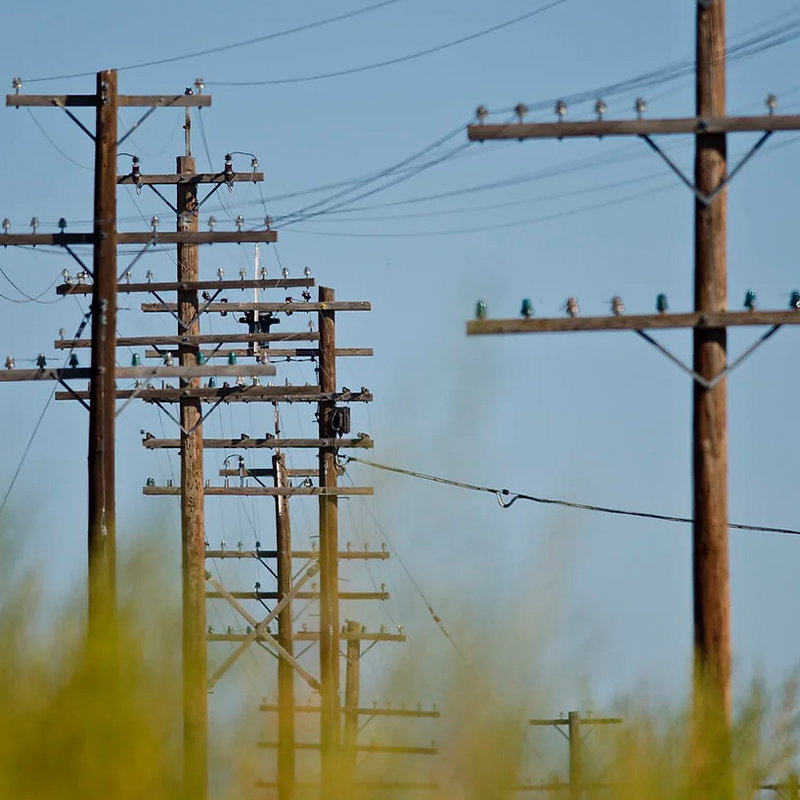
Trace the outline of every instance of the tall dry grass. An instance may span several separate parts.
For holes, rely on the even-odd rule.
[[[83,595],[57,608],[43,606],[34,575],[5,581],[0,600],[0,800],[153,800],[181,798],[180,627],[174,576],[167,576],[157,553],[139,553],[122,566],[130,590],[122,600],[118,654],[102,647],[88,653],[84,643]],[[625,718],[625,724],[592,736],[586,741],[586,780],[612,787],[587,790],[587,800],[710,800],[754,797],[758,785],[784,782],[796,766],[798,751],[798,680],[792,679],[773,696],[757,681],[739,702],[730,736],[720,725],[704,725],[699,739],[690,709],[657,706],[640,696],[621,699],[611,711]],[[440,753],[431,769],[417,769],[413,762],[372,756],[361,770],[363,780],[435,780],[440,788],[435,795],[410,792],[392,797],[437,797],[446,800],[491,800],[515,797],[541,797],[543,793],[518,795],[516,788],[525,775],[537,780],[566,779],[565,768],[546,775],[532,757],[527,722],[531,677],[522,691],[515,670],[504,668],[515,656],[507,650],[496,657],[453,658],[446,697],[425,699],[441,705],[443,717],[437,737]],[[249,707],[233,707],[212,732],[212,797],[225,798],[273,797],[270,791],[255,789],[257,779],[274,779],[274,754],[257,751],[257,697]],[[388,680],[402,686],[414,682],[413,671],[427,668],[424,656],[402,660]],[[300,759],[299,782],[312,784],[319,779],[314,759]],[[707,768],[702,786],[697,781],[698,752]],[[360,798],[385,797],[384,792],[362,790]],[[300,789],[298,798],[315,796],[317,789]],[[732,772],[724,768],[731,753]]]

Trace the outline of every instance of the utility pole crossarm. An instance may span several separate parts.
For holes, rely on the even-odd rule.
[[[181,94],[179,95],[118,95],[117,102],[118,107],[144,107],[148,108],[173,107],[209,107],[212,103],[211,95],[193,94]],[[6,107],[97,107],[98,103],[96,95],[36,95],[12,94],[6,96]]]
[[[276,550],[215,550],[209,549],[204,553],[207,559],[223,558],[230,559],[234,558],[275,559],[278,555]],[[386,560],[390,559],[390,553],[385,550],[373,551],[369,550],[348,550],[338,552],[338,560]],[[318,551],[292,551],[291,558],[306,561],[319,556]]]
[[[556,719],[532,719],[527,722],[532,726],[548,727],[555,726],[569,726],[569,718],[560,718]],[[587,718],[581,718],[581,724],[586,726],[597,725],[615,725],[624,723],[622,718],[599,718],[589,717]]]
[[[472,124],[467,128],[469,141],[545,139],[558,139],[584,137],[637,136],[680,134],[694,134],[758,133],[800,130],[800,115],[730,116],[720,116],[662,119],[563,121],[540,123]]]
[[[188,344],[262,343],[307,341],[318,341],[319,336],[318,332],[306,331],[308,332],[289,332],[282,334],[206,334],[194,335],[127,337],[117,338],[117,346],[124,347],[151,346],[155,347]],[[87,339],[73,340],[55,340],[54,347],[58,349],[65,349],[69,350],[91,347],[91,341]]]
[[[258,486],[240,487],[206,486],[204,491],[207,496],[215,495],[244,496],[281,496],[285,497],[304,496],[328,497],[347,496],[371,496],[375,493],[373,487],[361,487],[345,486],[333,487],[327,486],[291,487]],[[154,496],[176,496],[181,494],[181,488],[177,486],[144,486],[143,495]]]
[[[633,330],[690,328],[721,329],[732,326],[753,326],[800,325],[800,310],[794,308],[789,310],[763,311],[733,311],[669,313],[646,315],[626,315],[599,317],[580,317],[485,319],[474,320],[467,323],[467,334],[471,336],[522,333],[540,333],[586,331]]]
[[[268,354],[271,360],[282,359],[315,359],[319,357],[319,348],[268,348]],[[203,350],[203,355],[208,358],[227,358],[232,354],[238,357],[251,357],[255,354],[251,349],[241,348],[220,347],[213,350]],[[375,354],[372,348],[336,348],[335,353],[337,358],[348,357],[371,357]],[[159,358],[165,356],[165,351],[152,349],[145,352],[145,358]],[[176,351],[171,349],[173,356]]]
[[[393,708],[386,706],[378,707],[363,707],[351,709],[351,713],[367,717],[423,718],[436,719],[441,718],[441,712],[437,710],[432,710],[404,708]],[[320,713],[322,708],[318,705],[307,705],[305,706],[295,706],[294,713]],[[271,704],[263,704],[258,707],[261,712],[272,713],[278,712],[278,706]],[[342,714],[347,710],[342,708]]]
[[[432,782],[394,781],[357,781],[354,785],[360,789],[367,789],[388,792],[402,792],[411,791],[434,792],[440,788],[438,783]],[[278,782],[261,780],[256,782],[255,789],[274,789],[279,787]],[[306,790],[310,789],[318,790],[320,786],[319,782],[297,782],[296,786]]]
[[[121,379],[140,380],[175,378],[188,379],[202,377],[220,377],[259,376],[270,377],[275,375],[277,371],[275,366],[270,364],[242,364],[242,365],[162,366],[117,367],[116,376]],[[12,382],[46,380],[62,381],[66,379],[75,380],[92,378],[90,368],[69,368],[15,369],[0,370],[0,382]]]
[[[356,639],[360,641],[383,642],[404,642],[408,640],[405,634],[394,634],[375,632],[342,632],[339,637],[343,640]],[[248,639],[253,635],[232,633],[219,634],[214,633],[207,636],[208,642],[242,642]],[[320,631],[298,631],[293,634],[294,641],[316,642],[320,639]],[[270,638],[268,634],[259,635],[254,638],[260,641]]]
[[[204,402],[250,402],[266,400],[274,402],[296,403],[301,402],[315,403],[322,402],[371,402],[373,398],[369,392],[329,393],[319,392],[317,387],[281,387],[251,386],[239,387],[234,385],[229,387],[192,389],[166,388],[162,389],[152,388],[115,391],[116,399],[123,400],[139,397],[146,402],[176,403],[187,397],[199,398]],[[56,400],[89,399],[89,393],[82,391],[73,393],[56,392]]]
[[[369,745],[356,745],[357,752],[407,755],[437,755],[439,751],[437,747],[394,746],[388,745],[371,744]],[[295,744],[297,749],[308,750],[321,750],[321,745],[317,743],[305,742]],[[260,741],[257,746],[262,749],[277,749],[278,742]]]
[[[248,468],[244,469],[221,469],[217,472],[220,477],[274,477],[276,473],[274,469],[270,468]],[[317,477],[319,474],[319,470],[310,468],[292,469],[285,469],[286,477]]]
[[[202,446],[206,449],[279,449],[283,448],[316,449],[323,447],[332,447],[337,449],[354,448],[371,448],[375,445],[372,439],[366,436],[358,438],[324,439],[255,438],[233,439],[205,439]],[[143,446],[148,449],[179,449],[181,444],[179,439],[168,439],[146,438],[143,442]]]
[[[249,302],[221,302],[208,304],[204,309],[204,313],[238,313],[250,311],[257,311],[261,313],[288,313],[317,312],[325,310],[334,311],[371,311],[371,304],[367,301],[322,303],[286,301],[288,302],[257,303]],[[146,313],[174,312],[176,308],[175,303],[142,303],[141,310]]]
[[[130,174],[117,175],[117,185],[187,185],[245,183],[255,183],[264,181],[264,172],[235,172],[231,174],[219,173],[201,173],[161,174],[137,175]]]
[[[206,599],[225,599],[229,596],[239,600],[272,600],[281,599],[281,593],[274,591],[229,591],[227,595],[223,595],[217,592],[206,592]],[[377,600],[386,601],[390,599],[390,594],[386,592],[340,592],[340,600],[359,601]],[[301,600],[312,600],[318,598],[319,592],[299,592],[294,595],[294,599]]]
[[[118,293],[142,293],[207,290],[212,291],[224,290],[281,289],[314,287],[315,282],[314,278],[258,279],[202,281],[127,283],[123,282],[118,284]],[[91,284],[65,283],[55,288],[58,295],[80,295],[91,294],[92,290]]]
[[[278,241],[278,232],[273,230],[249,231],[207,231],[121,232],[117,232],[117,241],[119,245],[196,244],[212,244],[273,243]],[[0,246],[34,246],[38,245],[59,246],[94,243],[94,235],[90,233],[62,233],[0,234]]]

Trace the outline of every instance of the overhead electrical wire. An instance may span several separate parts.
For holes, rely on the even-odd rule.
[[[261,205],[302,196],[359,184],[369,179],[372,175],[362,176],[329,183],[275,195],[265,196],[261,199],[257,200],[229,203],[230,208],[239,209],[251,206]],[[511,142],[501,143],[496,147],[481,151],[475,147],[465,152],[453,156],[452,160],[459,159],[482,153],[496,152],[504,147],[513,145]],[[419,165],[397,169],[393,174],[400,174],[417,169]],[[210,210],[216,208],[211,205]]]
[[[316,236],[366,238],[417,238],[458,235],[491,231],[539,223],[618,205],[648,196],[682,187],[675,181],[671,181],[659,187],[612,200],[598,203],[541,216],[487,225],[443,230],[382,233],[322,231],[304,229],[289,232]]]
[[[13,489],[20,475],[45,416],[54,398],[58,385],[55,381],[53,387],[43,407],[26,445],[1,503],[0,504],[0,515],[1,517],[6,507]],[[81,336],[91,317],[91,310],[85,313],[72,341],[77,341]],[[66,366],[75,349],[73,344],[64,360],[63,365]]]
[[[491,494],[495,496],[502,508],[510,508],[518,499],[546,505],[554,505],[574,509],[614,515],[640,518],[677,523],[691,524],[694,520],[685,517],[627,510],[617,508],[580,503],[543,497],[496,488],[462,482],[382,464],[351,456],[341,459],[345,465],[352,462],[363,464],[380,470],[467,490]],[[793,535],[800,535],[800,530],[786,528],[728,523],[729,528],[738,530]]]
[[[473,213],[482,213],[487,211],[579,196],[651,181],[665,177],[665,171],[658,172],[598,185],[549,194],[477,206],[465,206],[440,210],[415,212],[406,214],[394,214],[358,217],[344,216],[355,212],[382,208],[416,202],[422,202],[426,198],[416,198],[408,200],[335,210],[330,213],[336,215],[336,219],[322,219],[317,221],[334,223],[389,221]],[[769,152],[793,143],[799,137],[794,137],[771,146]],[[492,185],[462,190],[457,192],[467,194],[487,188],[498,188]],[[578,213],[582,209],[575,209],[573,213]],[[651,155],[646,150],[642,155]],[[601,164],[590,164],[587,166],[598,166]],[[735,156],[732,161],[739,160]],[[681,142],[677,145],[688,143]]]
[[[599,96],[606,99],[615,95],[637,91],[670,82],[695,73],[695,60],[684,60],[653,70],[641,74],[632,78],[557,98],[527,104],[528,111],[532,113],[552,109],[554,103],[561,98],[567,105],[596,100]],[[725,56],[726,62],[733,62],[765,52],[773,48],[800,38],[800,19],[780,25],[766,32],[740,42],[727,49]],[[514,109],[504,108],[490,111],[492,113],[509,113]]]
[[[228,51],[303,32],[363,15],[402,1],[400,0],[383,0],[377,3],[334,16],[256,37],[228,44],[176,56],[155,60],[125,65],[114,68],[119,72],[128,71],[177,62]],[[34,83],[92,76],[96,75],[96,71],[91,71],[60,75],[24,79],[24,83]]]
[[[312,213],[296,214],[291,214],[284,217],[278,217],[277,221],[282,223],[283,228],[332,212],[354,202],[364,199],[414,177],[429,169],[440,164],[472,146],[473,142],[467,142],[452,149],[438,158],[430,161],[386,183],[351,198],[344,199],[334,205],[323,208]]]
[[[306,213],[311,209],[329,204],[333,199],[349,194],[368,184],[391,174],[404,173],[407,169],[412,177],[422,171],[450,159],[469,154],[464,152],[465,148],[460,148],[445,157],[438,157],[430,162],[422,165],[403,166],[395,165],[377,174],[365,178],[325,185],[298,192],[289,193],[271,198],[263,198],[256,202],[262,205],[276,200],[344,185],[351,187],[332,196],[299,210],[276,218],[284,222],[284,226],[300,221],[317,217],[323,215],[319,213],[311,214]],[[788,33],[776,40],[774,30],[755,38],[751,38],[732,48],[730,52],[739,53],[741,57],[758,52],[768,47],[775,46],[775,42],[782,43],[800,35],[794,28],[800,25],[800,21],[791,24],[791,29]],[[455,190],[454,192],[442,193],[421,198],[412,198],[407,200],[384,204],[377,204],[363,208],[377,208],[416,202],[420,202],[445,196],[487,189],[522,182],[529,179],[525,176],[517,177],[510,180],[473,188],[469,190]],[[356,209],[344,208],[359,198],[352,198],[345,202],[337,204],[326,209],[325,213],[344,214]],[[401,181],[395,179],[384,186],[368,192],[365,196],[372,195],[389,188]],[[252,203],[234,204],[223,203],[223,210],[231,216],[230,208],[244,206]],[[591,97],[603,92],[602,89],[582,93],[586,97]],[[533,105],[533,109],[543,109],[548,106],[550,102]],[[648,74],[653,75],[670,71],[669,66]],[[613,160],[626,160],[627,157],[616,159],[611,157],[601,163],[609,163]],[[201,135],[205,133],[202,121],[202,116],[200,116]],[[406,163],[413,162],[420,154],[415,154]],[[559,168],[551,174],[563,174]],[[435,148],[440,143],[436,142],[428,151]],[[642,78],[641,77],[632,79],[628,83],[634,82]],[[766,44],[755,46],[760,40]],[[208,155],[207,142],[203,136],[206,149]],[[70,158],[63,151],[59,151],[67,158]],[[539,179],[536,175],[530,179]],[[547,177],[547,172],[540,177]],[[571,99],[577,98],[574,94]],[[576,164],[575,169],[579,168]],[[782,30],[786,30],[785,26]],[[620,86],[624,84],[616,84]]]
[[[402,214],[397,214],[357,217],[348,217],[338,216],[333,219],[323,219],[317,221],[331,223],[390,221],[472,213],[482,213],[486,211],[512,207],[579,196],[650,181],[664,177],[664,171],[599,185],[562,192],[531,197],[478,206],[452,208],[433,211],[425,211]],[[366,209],[362,207],[358,209],[342,209],[331,213],[337,215],[343,215]]]
[[[554,0],[554,1],[521,15],[477,32],[451,41],[403,56],[347,69],[312,75],[278,79],[239,81],[207,81],[208,85],[235,87],[246,87],[272,85],[283,85],[317,81],[356,74],[406,62],[437,53],[442,51],[486,36],[501,30],[520,23],[566,3],[569,0]]]
[[[47,294],[59,280],[60,275],[57,275],[50,285],[37,295],[33,296],[26,293],[14,282],[0,265],[0,273],[13,288],[22,295],[24,299],[16,299],[0,294],[0,297],[10,302],[18,304],[37,303],[43,305],[50,305],[61,302],[66,297],[63,296],[51,301],[42,301],[40,298]]]
[[[454,639],[441,618],[436,612],[417,580],[414,577],[404,561],[400,556],[391,540],[383,527],[369,506],[365,505],[367,512],[370,516],[386,542],[389,549],[400,565],[404,572],[426,607],[432,619],[442,633],[448,640],[462,659],[465,659],[465,655]],[[346,476],[352,485],[355,485],[350,476]]]
[[[381,233],[322,231],[305,229],[299,230],[290,230],[290,232],[316,236],[365,238],[416,238],[457,235],[505,229],[544,222],[626,203],[646,196],[650,196],[668,191],[674,188],[681,188],[681,184],[674,180],[654,188],[627,196],[541,216],[486,225],[444,230]],[[800,134],[764,150],[763,155],[767,154],[800,141]]]
[[[694,70],[693,62],[681,62],[676,65],[669,65],[626,81],[572,95],[566,98],[568,102],[577,102],[595,98],[599,95],[620,93],[636,88],[645,88],[649,85],[657,85],[668,80],[688,74]],[[788,30],[785,26],[746,40],[730,49],[731,59],[741,59],[800,37],[800,21],[791,22]],[[310,209],[325,204],[334,198],[328,198],[280,218],[285,221],[290,218],[301,217]],[[529,112],[543,111],[552,108],[553,99],[528,105]],[[265,198],[267,202],[299,195],[299,192],[272,198]],[[395,164],[385,174],[400,172],[399,168]],[[314,187],[301,193],[311,193],[326,187]],[[376,180],[383,176],[372,176],[367,182]],[[417,174],[417,167],[410,167],[412,174]],[[435,159],[432,165],[439,163],[444,159]],[[331,188],[343,184],[327,184]],[[358,182],[353,185],[352,192],[358,186]],[[675,69],[681,70],[680,74],[675,75]],[[384,189],[379,189],[369,193],[374,194]],[[337,204],[337,209],[347,204]],[[305,215],[306,219],[317,215]],[[384,187],[389,188],[394,182]],[[342,194],[350,193],[346,190]],[[776,35],[783,32],[782,36]]]
[[[25,108],[37,128],[44,137],[57,152],[68,161],[74,165],[86,171],[93,171],[93,168],[85,165],[75,160],[71,157],[63,150],[56,143],[49,135],[33,113],[30,108]]]
[[[394,173],[442,146],[466,130],[468,122],[459,126],[443,136],[409,156],[367,177],[350,187],[281,217],[283,220],[299,217],[308,217],[311,210],[317,209],[349,194],[356,192],[370,184],[390,176]],[[436,163],[440,163],[438,159],[428,163],[432,166]],[[458,149],[463,149],[460,145]]]

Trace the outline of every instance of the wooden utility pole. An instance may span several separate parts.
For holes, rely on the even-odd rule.
[[[571,297],[566,304],[568,319],[533,319],[529,302],[523,306],[523,320],[485,320],[485,306],[479,305],[479,319],[468,324],[468,335],[554,331],[633,330],[687,372],[693,378],[693,575],[695,679],[716,706],[715,713],[729,723],[731,712],[731,657],[728,541],[726,377],[782,326],[800,324],[800,293],[793,293],[789,312],[756,310],[756,294],[747,292],[744,312],[727,311],[726,226],[728,184],[775,132],[800,130],[800,115],[777,115],[777,97],[766,96],[767,115],[731,117],[725,115],[725,0],[698,0],[696,27],[696,114],[692,118],[648,119],[646,100],[638,97],[634,105],[637,119],[607,120],[605,103],[600,98],[595,105],[596,120],[567,121],[567,104],[561,100],[555,106],[558,122],[524,123],[525,105],[517,106],[518,123],[484,124],[488,114],[482,106],[478,111],[479,123],[469,126],[468,135],[471,141],[637,136],[651,148],[695,196],[695,314],[669,314],[665,295],[658,295],[656,315],[625,316],[622,298],[616,297],[612,303],[613,318],[578,318],[578,301]],[[684,174],[651,136],[694,134],[696,147],[694,180]],[[688,366],[644,330],[692,327],[694,339],[693,367]],[[742,356],[729,364],[726,349],[727,326],[754,325],[772,326]],[[762,135],[733,169],[727,169],[727,134],[756,132]]]
[[[724,718],[731,721],[731,663],[728,523],[727,384],[723,379],[710,388],[694,381],[693,463],[694,489],[693,562],[694,628],[697,677],[718,699]],[[727,308],[726,230],[727,212],[727,189],[723,186],[711,204],[695,199],[695,310],[704,313],[723,311]],[[696,113],[699,118],[725,116],[725,0],[714,0],[709,3],[697,2]],[[727,176],[727,146],[725,133],[696,136],[695,185],[702,195],[710,195]],[[709,381],[727,366],[727,330],[695,328],[694,333],[694,371]]]
[[[295,715],[294,668],[286,659],[279,659],[278,667],[278,800],[293,800],[295,793]],[[277,598],[280,602],[291,593],[293,575],[292,560],[291,524],[289,510],[289,500],[287,496],[275,496],[277,552]],[[290,655],[294,655],[293,640],[293,617],[292,604],[288,603],[278,616],[278,642]],[[272,460],[275,487],[289,486],[284,454],[277,453]]]
[[[207,796],[208,755],[207,668],[205,580],[205,538],[202,412],[200,399],[183,396],[178,404],[181,430],[181,488],[183,664],[184,734],[184,789],[186,798],[201,800]],[[178,335],[199,335],[200,328],[198,292],[194,285],[199,279],[198,245],[183,242],[177,246],[177,283],[184,287],[177,291],[178,319]],[[197,184],[189,180],[177,185],[177,231],[198,232]],[[186,155],[177,159],[177,174],[190,176],[196,174],[196,165],[191,153],[191,118],[187,108],[186,117]],[[198,344],[181,344],[178,349],[181,367],[198,367]],[[199,388],[199,377],[180,381],[181,388]]]
[[[572,711],[568,715],[569,766],[570,800],[581,800],[583,792],[583,770],[581,728],[580,713]]]
[[[347,641],[346,661],[344,724],[343,757],[342,771],[344,776],[343,784],[348,798],[354,800],[356,793],[357,750],[359,726],[361,640],[349,637]],[[347,633],[357,633],[361,627],[358,622],[347,620]]]
[[[336,800],[340,738],[339,638],[338,497],[334,496],[320,496],[319,505],[320,556],[320,654],[321,702],[322,792],[323,800]],[[331,310],[319,310],[318,315],[319,345],[319,386],[322,394],[336,391],[335,325],[335,313]],[[336,450],[332,447],[321,447],[319,453],[319,488],[335,488],[337,484]],[[320,439],[335,439],[334,416],[336,412],[336,401],[324,401],[318,405]],[[334,290],[327,287],[319,287],[319,304],[333,303],[335,296]]]
[[[571,800],[581,800],[586,789],[603,788],[609,788],[609,785],[586,781],[584,773],[582,726],[600,726],[617,725],[622,723],[622,718],[595,718],[591,715],[586,719],[582,719],[580,712],[572,711],[568,713],[567,718],[553,719],[533,719],[528,721],[531,726],[553,726],[562,733],[567,739],[569,751],[569,787]],[[522,788],[527,791],[552,791],[563,787],[563,784],[530,784]],[[563,727],[567,727],[567,734],[563,733]]]
[[[71,281],[59,288],[60,294],[77,293],[91,296],[91,339],[83,341],[83,347],[91,347],[91,366],[87,376],[78,366],[69,370],[69,378],[90,379],[89,391],[69,393],[73,399],[79,399],[89,411],[88,476],[88,630],[89,641],[97,641],[112,628],[116,615],[115,424],[117,391],[116,380],[124,371],[116,370],[117,244],[150,244],[154,237],[153,232],[117,232],[116,192],[118,143],[127,137],[118,138],[118,108],[144,107],[150,109],[140,123],[156,108],[210,105],[210,97],[175,96],[118,95],[116,70],[97,72],[94,94],[28,95],[21,93],[22,81],[15,81],[16,93],[6,97],[6,106],[62,109],[93,140],[95,148],[94,224],[91,232],[67,232],[67,221],[61,220],[59,233],[38,233],[35,226],[31,234],[0,234],[0,246],[48,245],[61,247],[80,264],[83,275],[76,284]],[[54,379],[66,385],[62,371],[38,369],[34,377],[8,375],[9,380]],[[96,121],[93,134],[70,108],[94,108]],[[93,245],[93,266],[90,271],[73,249],[73,245]],[[174,244],[186,240],[183,234],[173,234],[169,237]]]
[[[116,320],[117,248],[116,211],[117,126],[117,73],[113,69],[97,73],[96,103],[93,289],[91,331],[92,344],[88,462],[88,561],[89,635],[90,641],[110,632],[116,615],[115,499]]]

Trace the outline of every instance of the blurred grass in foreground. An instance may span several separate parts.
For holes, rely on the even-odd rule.
[[[104,648],[88,654],[84,645],[83,593],[59,608],[43,607],[33,577],[5,582],[0,602],[0,800],[152,800],[181,798],[181,734],[179,571],[163,566],[167,560],[147,548],[120,567],[127,593],[122,599],[118,659]],[[739,705],[729,740],[720,726],[708,724],[696,735],[687,709],[657,708],[641,697],[622,698],[613,710],[626,724],[592,739],[584,780],[609,784],[613,788],[586,790],[586,800],[709,800],[753,797],[763,783],[785,783],[795,767],[798,753],[797,680],[790,680],[774,699],[756,682]],[[454,657],[448,697],[427,699],[440,703],[443,715],[437,737],[441,753],[424,772],[413,763],[371,757],[366,780],[436,780],[440,791],[396,793],[360,790],[357,797],[440,798],[444,800],[491,800],[514,797],[569,798],[569,791],[516,793],[515,788],[528,775],[535,781],[567,780],[565,753],[558,773],[544,775],[528,744],[531,675],[519,690],[508,637],[504,654],[494,663],[485,652],[465,661]],[[249,709],[228,714],[213,731],[211,794],[215,798],[274,798],[274,791],[254,789],[257,779],[274,780],[274,759],[257,751],[257,700]],[[425,670],[424,657],[401,659],[388,682],[401,686],[414,681],[408,670]],[[297,774],[299,784],[318,781],[318,769]],[[316,790],[299,786],[297,799],[319,796]],[[724,767],[729,746],[734,771],[729,780]],[[698,762],[705,766],[702,787],[696,780]],[[274,671],[265,670],[264,685],[274,678]],[[486,686],[499,687],[491,695]]]

